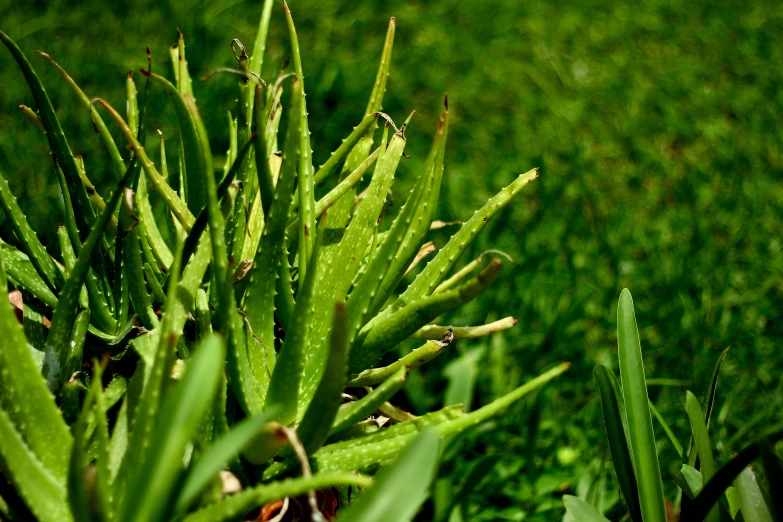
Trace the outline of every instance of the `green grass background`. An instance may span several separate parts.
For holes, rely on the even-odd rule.
[[[447,491],[480,456],[497,455],[501,459],[465,502],[465,520],[555,520],[561,515],[560,495],[577,490],[586,475],[608,480],[602,502],[616,500],[592,369],[598,362],[616,368],[616,302],[623,286],[634,294],[648,377],[681,380],[681,385],[651,387],[651,397],[685,443],[684,387],[703,395],[717,356],[732,345],[722,376],[712,433],[724,455],[764,428],[781,421],[783,356],[778,342],[783,333],[783,124],[783,5],[769,1],[684,2],[657,0],[634,4],[596,0],[562,2],[504,0],[378,1],[290,0],[301,42],[316,160],[323,161],[360,118],[371,89],[388,18],[396,15],[398,27],[385,110],[398,122],[415,108],[407,152],[395,193],[404,194],[425,156],[447,91],[452,117],[439,218],[463,220],[520,172],[540,166],[542,176],[487,226],[464,262],[493,247],[513,257],[487,295],[442,322],[463,325],[512,315],[520,319],[516,327],[495,340],[455,342],[452,350],[418,372],[405,389],[404,404],[416,412],[467,396],[475,408],[555,363],[571,361],[571,370],[533,400],[512,410],[507,416],[451,444],[462,456],[446,456],[438,491]],[[72,91],[34,50],[46,50],[68,70],[89,96],[100,96],[123,108],[125,73],[146,65],[144,46],[149,46],[157,69],[171,75],[167,48],[182,29],[194,78],[234,62],[229,45],[237,37],[251,48],[262,2],[135,1],[25,2],[0,0],[0,28],[17,40],[39,72],[61,118],[74,151],[85,155],[89,176],[100,181],[108,170],[108,159]],[[0,52],[0,165],[33,225],[52,246],[61,204],[44,137],[15,108],[33,101],[8,52]],[[235,79],[220,75],[194,87],[216,151],[227,149],[226,112],[234,107]],[[281,6],[274,11],[264,75],[273,76],[289,52]],[[176,141],[175,120],[163,96],[154,96],[149,125]],[[677,458],[669,445],[660,445],[664,473]],[[433,235],[440,246],[449,236]]]

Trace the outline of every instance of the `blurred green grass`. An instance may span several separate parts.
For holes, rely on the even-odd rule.
[[[777,344],[783,333],[783,117],[783,5],[772,1],[681,2],[661,0],[630,4],[593,0],[569,3],[470,0],[359,2],[291,0],[301,42],[316,160],[323,161],[360,118],[370,91],[388,17],[397,16],[398,29],[385,109],[397,122],[416,109],[398,191],[404,192],[426,153],[446,91],[453,117],[439,218],[461,220],[519,173],[540,166],[542,176],[489,224],[464,262],[488,248],[499,248],[514,258],[487,295],[442,323],[473,324],[507,315],[517,316],[519,324],[495,342],[456,342],[454,351],[424,368],[405,390],[411,409],[440,404],[447,384],[443,369],[458,354],[480,349],[474,407],[558,361],[572,361],[572,369],[535,402],[515,409],[505,418],[459,442],[468,453],[446,463],[442,472],[458,479],[477,456],[502,454],[490,477],[469,497],[467,520],[553,520],[562,493],[574,490],[586,467],[608,455],[591,371],[596,362],[616,366],[615,302],[623,286],[632,289],[649,377],[681,379],[698,395],[703,393],[720,350],[732,345],[719,388],[718,417],[713,429],[728,452],[744,428],[754,432],[780,418],[783,357]],[[40,48],[58,60],[90,96],[101,96],[122,108],[125,73],[146,65],[144,46],[151,47],[155,67],[170,75],[167,47],[175,41],[177,26],[184,32],[193,77],[232,63],[231,38],[252,46],[261,2],[20,2],[0,0],[0,27],[17,40],[37,68],[55,104],[75,152],[85,154],[89,175],[100,181],[109,164],[85,112],[56,72],[33,52]],[[25,83],[7,52],[0,56],[0,165],[32,222],[53,245],[60,199],[43,137],[15,108],[20,103],[33,104]],[[218,76],[195,87],[217,152],[227,149],[226,116],[235,98],[233,79]],[[681,387],[654,387],[652,398],[680,435],[686,431]],[[280,8],[276,6],[264,70],[268,76],[279,68],[289,50]],[[161,96],[154,98],[150,125],[176,140],[174,120]],[[663,467],[676,458],[669,447],[661,448]],[[449,232],[433,235],[442,245]]]

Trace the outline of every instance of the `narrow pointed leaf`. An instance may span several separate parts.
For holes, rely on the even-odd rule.
[[[341,402],[345,379],[345,369],[348,347],[346,315],[345,304],[337,302],[335,306],[334,319],[328,356],[325,365],[320,381],[311,401],[303,413],[302,419],[297,429],[297,435],[308,454],[315,452],[326,442]]]
[[[625,408],[625,403],[621,401],[622,397],[618,397],[612,384],[611,380],[616,381],[615,374],[602,365],[597,365],[593,371],[599,388],[606,431],[614,467],[622,493],[631,514],[631,519],[635,522],[642,522],[642,518],[637,483],[621,413]]]
[[[640,508],[644,522],[666,522],[663,490],[654,437],[644,372],[641,349],[631,294],[625,288],[621,294],[618,309],[618,340],[621,380],[626,407],[630,441],[630,450],[633,456],[639,493]]]

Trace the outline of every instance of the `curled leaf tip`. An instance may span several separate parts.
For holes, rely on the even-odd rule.
[[[162,131],[159,129],[157,129],[157,131],[159,135],[161,140],[165,139],[164,138],[164,135]]]
[[[133,75],[133,71],[131,70],[129,70],[126,75],[128,79],[132,79]]]
[[[183,34],[179,28],[177,28],[178,36],[179,40],[184,40]]]
[[[140,72],[146,77],[148,77],[152,74],[148,70],[144,68],[140,68]]]
[[[45,52],[40,50],[37,50],[38,54],[48,59],[48,60],[52,60],[51,56]]]
[[[247,59],[246,51],[244,46],[239,39],[234,38],[231,43],[231,48],[237,61],[241,61],[243,59]],[[240,50],[240,54],[238,54],[235,48],[235,45],[239,47]]]

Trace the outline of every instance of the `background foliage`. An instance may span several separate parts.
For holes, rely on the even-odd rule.
[[[469,395],[475,408],[561,360],[572,361],[572,369],[529,406],[456,442],[468,451],[461,459],[447,461],[440,474],[458,480],[479,455],[503,455],[468,501],[469,519],[552,520],[550,509],[562,510],[558,495],[575,490],[586,466],[610,480],[600,406],[591,371],[595,363],[614,365],[616,297],[625,285],[633,291],[649,378],[679,379],[701,397],[720,351],[732,344],[719,387],[715,429],[726,446],[759,424],[780,421],[783,358],[774,343],[783,333],[783,245],[781,235],[783,152],[783,70],[783,10],[776,2],[696,2],[652,1],[634,6],[595,0],[566,4],[537,1],[350,2],[297,0],[290,2],[305,55],[309,113],[318,164],[363,114],[389,16],[397,16],[398,33],[384,109],[400,122],[411,108],[418,110],[409,132],[409,155],[394,191],[407,192],[415,166],[423,162],[444,92],[449,92],[452,121],[439,219],[460,221],[519,173],[540,166],[541,178],[490,223],[474,245],[473,258],[491,244],[513,256],[487,300],[478,299],[459,314],[438,322],[463,325],[514,314],[520,322],[499,341],[460,341],[405,387],[413,411]],[[73,74],[87,94],[122,106],[125,72],[147,65],[143,45],[148,45],[159,68],[170,76],[167,51],[179,27],[188,39],[188,59],[194,78],[234,62],[228,46],[233,37],[252,44],[261,4],[242,1],[201,2],[93,1],[73,3],[0,1],[0,23],[24,49],[44,49]],[[54,247],[61,199],[41,133],[12,108],[21,103],[33,105],[25,83],[8,53],[0,53],[0,164],[8,175],[33,228],[53,232],[44,242]],[[99,181],[109,168],[108,159],[83,112],[56,71],[30,53],[72,142],[83,145],[89,175]],[[217,77],[194,87],[205,116],[216,119],[228,111],[236,83]],[[687,432],[681,387],[651,387],[653,401],[681,434]],[[283,24],[272,24],[265,70],[272,76],[288,54]],[[153,97],[149,125],[175,137],[174,119],[163,97]],[[215,153],[228,149],[227,134],[212,136]],[[662,466],[677,458],[663,447]],[[213,119],[207,127],[228,126]],[[435,238],[442,246],[449,231]]]

